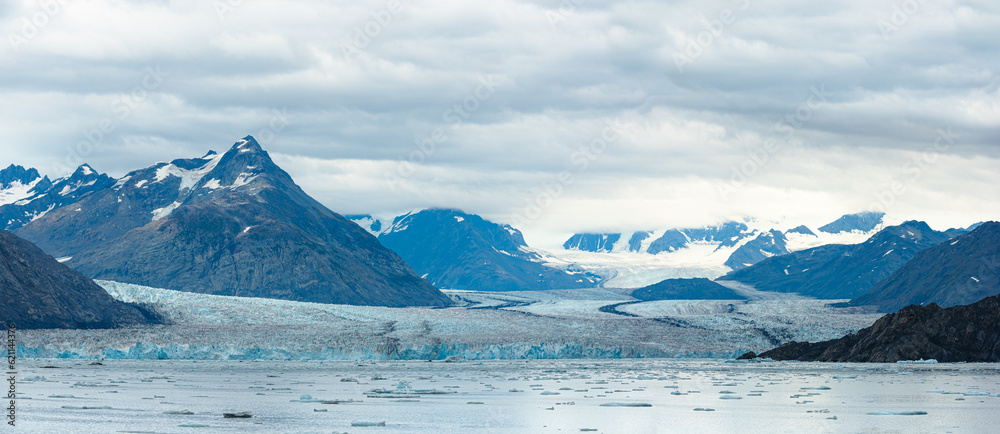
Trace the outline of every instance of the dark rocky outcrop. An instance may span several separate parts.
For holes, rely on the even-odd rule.
[[[1000,296],[991,296],[970,305],[955,306],[943,309],[935,304],[924,306],[912,305],[878,319],[874,325],[839,339],[817,343],[791,342],[769,351],[762,353],[758,357],[779,360],[790,360],[836,362],[871,362],[890,363],[904,360],[935,359],[941,362],[1000,362]]]
[[[819,231],[830,233],[835,233],[857,231],[866,232],[874,230],[878,225],[882,224],[885,214],[880,212],[862,212],[860,213],[845,215],[835,221],[818,228]]]
[[[900,269],[865,293],[850,301],[850,305],[876,305],[882,312],[891,312],[911,304],[924,304],[935,303],[942,307],[947,307],[972,303],[985,297],[1000,294],[1000,222],[988,222],[979,226],[971,232],[920,252]]]
[[[694,278],[692,279],[668,279],[655,284],[634,290],[630,295],[635,298],[644,301],[661,300],[743,300],[747,298],[737,293],[731,289],[705,278]]]
[[[154,323],[158,321],[155,312],[115,300],[103,289],[90,280],[57,261],[29,242],[6,231],[0,230],[0,294],[4,301],[0,306],[0,323],[13,324],[22,329],[55,328],[109,328]]]
[[[734,270],[742,269],[753,265],[770,257],[786,254],[789,252],[785,244],[787,240],[782,232],[775,230],[763,233],[739,247],[732,253],[724,264]]]

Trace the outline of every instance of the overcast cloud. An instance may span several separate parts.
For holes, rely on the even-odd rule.
[[[5,42],[0,49],[0,164],[30,165],[55,178],[82,161],[114,176],[158,162],[224,150],[241,137],[252,133],[306,191],[337,212],[391,215],[423,207],[453,207],[519,226],[533,245],[556,246],[572,232],[694,226],[745,216],[778,225],[820,225],[845,213],[881,208],[900,218],[922,219],[941,229],[1000,217],[1000,5],[992,1],[876,1],[806,2],[749,0],[665,2],[417,1],[87,1],[30,0],[0,2],[0,26]]]

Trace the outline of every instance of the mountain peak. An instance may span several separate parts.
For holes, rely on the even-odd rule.
[[[263,149],[253,136],[249,135],[236,142],[233,146],[231,150],[236,150],[238,149],[240,153],[251,152],[263,152]]]

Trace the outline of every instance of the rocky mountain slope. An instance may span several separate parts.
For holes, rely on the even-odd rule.
[[[935,359],[941,362],[1000,362],[1000,296],[991,296],[970,305],[955,306],[943,309],[935,304],[925,306],[911,305],[877,320],[874,325],[839,339],[815,343],[791,342],[759,355],[759,357],[780,360],[818,361],[829,362],[862,362],[889,363],[905,360]]]
[[[751,267],[732,272],[718,279],[736,281],[754,286],[757,290],[766,291],[794,293],[820,298],[833,299],[853,298],[862,294],[900,268],[920,251],[939,244],[949,239],[948,235],[933,230],[923,222],[909,221],[897,226],[888,227],[880,231],[863,243],[852,245],[826,245],[766,259]]]
[[[326,208],[303,192],[285,171],[278,167],[252,137],[247,136],[222,155],[211,152],[202,158],[182,159],[131,172],[105,189],[88,194],[70,205],[54,209],[16,231],[52,255],[71,258],[65,263],[89,277],[206,294],[275,298],[310,302],[392,306],[448,306],[451,300],[425,280],[419,278],[407,264],[360,227]]]
[[[60,263],[29,242],[6,231],[0,230],[0,294],[4,301],[0,306],[0,324],[13,324],[22,329],[55,328],[107,328],[154,323],[158,321],[154,312],[115,300],[103,289],[90,280]]]
[[[661,300],[743,300],[748,298],[726,287],[705,278],[696,278],[692,279],[668,279],[652,285],[634,290],[630,295],[635,298],[644,301]]]
[[[596,286],[596,277],[582,272],[574,273],[543,265],[539,255],[529,250],[520,232],[510,226],[493,223],[479,216],[448,209],[430,209],[397,217],[389,228],[385,228],[378,237],[381,243],[398,254],[419,273],[439,287],[453,289],[507,291],[585,288]],[[366,216],[355,216],[362,221]]]
[[[851,305],[876,305],[882,312],[891,312],[911,304],[919,305],[933,303],[946,307],[972,303],[985,297],[1000,294],[1000,222],[988,222],[979,226],[971,232],[922,251],[889,277],[850,302]]]

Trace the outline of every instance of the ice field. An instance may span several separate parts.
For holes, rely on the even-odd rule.
[[[17,432],[97,432],[202,433],[206,432],[371,433],[493,433],[827,432],[972,433],[995,432],[1000,406],[1000,364],[937,364],[933,365],[754,362],[667,359],[649,360],[551,360],[463,362],[389,361],[259,361],[107,360],[103,361],[34,359],[19,361]],[[223,413],[249,413],[250,418],[223,418]]]
[[[713,357],[733,358],[747,351],[764,351],[789,340],[812,341],[836,338],[870,325],[881,316],[863,308],[830,308],[830,301],[788,298],[729,301],[663,301],[639,302],[626,295],[629,290],[601,289],[507,293],[456,291],[447,292],[463,305],[444,309],[365,307],[202,295],[109,282],[99,282],[118,299],[155,305],[174,324],[143,328],[107,330],[24,330],[19,333],[18,352],[22,357],[53,358],[252,360],[441,360],[452,357],[470,360],[576,358],[601,359],[649,357]]]

